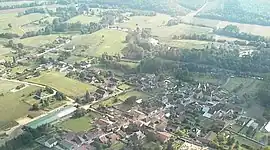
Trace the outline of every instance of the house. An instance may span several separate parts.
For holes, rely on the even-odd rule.
[[[157,132],[156,135],[156,137],[160,142],[165,143],[169,140],[172,135],[170,133],[166,132]]]
[[[69,141],[65,140],[63,140],[59,142],[58,145],[59,147],[65,150],[74,150],[77,146],[73,143]]]
[[[106,91],[105,91],[101,89],[97,89],[95,92],[100,96],[97,97],[103,98],[109,95],[108,94]]]
[[[265,129],[268,133],[269,131],[270,133],[270,121],[266,124]]]
[[[37,139],[36,138],[36,142],[48,148],[51,148],[57,145],[58,142],[57,139],[56,139],[53,137],[41,136],[43,137],[41,137]]]
[[[106,144],[110,141],[109,140],[105,135],[103,135],[99,137],[100,142],[104,144]]]
[[[105,136],[109,139],[110,143],[114,143],[119,140],[121,139],[120,136],[114,133],[112,133]]]

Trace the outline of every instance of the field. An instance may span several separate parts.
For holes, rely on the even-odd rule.
[[[121,51],[126,45],[126,43],[124,43],[127,33],[122,31],[114,30],[103,29],[101,30],[96,32],[92,34],[82,35],[74,37],[71,42],[72,45],[76,45],[79,46],[79,45],[83,46],[87,46],[89,47],[85,52],[86,55],[96,56],[100,56],[105,52],[106,52],[110,55],[113,55],[117,53],[121,53]]]
[[[28,23],[32,22],[36,20],[38,20],[46,16],[43,14],[32,14],[26,15],[19,17],[17,17],[17,13],[7,13],[5,14],[1,14],[0,19],[0,33],[5,32],[17,33],[17,34],[21,35],[25,33],[21,26]],[[12,26],[12,28],[9,28],[8,26],[9,22]]]
[[[209,42],[205,41],[189,40],[165,40],[160,43],[162,43],[166,44],[170,46],[175,47],[187,49],[193,49],[191,48],[201,49],[205,47],[207,45],[208,45]]]
[[[29,98],[30,97],[27,97],[29,94],[37,90],[38,88],[30,86],[31,87],[28,87],[15,93],[13,93],[9,92],[4,94],[4,96],[0,96],[0,119],[1,117],[0,125],[0,129],[5,129],[5,127],[3,127],[10,123],[8,122],[13,122],[14,120],[27,115],[28,113],[29,115],[29,109],[31,106],[23,102],[23,100],[25,100]]]
[[[7,48],[2,45],[0,45],[0,55],[4,55],[10,53],[11,49],[9,48]]]
[[[240,86],[241,86],[241,84],[243,85],[239,91],[243,88],[249,86],[256,80],[248,78],[247,78],[233,77],[235,78],[230,78],[228,83],[227,81],[227,84],[223,85],[223,89],[224,88],[229,91],[231,92],[236,88]]]
[[[90,117],[84,116],[85,117],[77,118],[73,119],[73,118],[67,120],[63,122],[59,125],[60,127],[66,130],[70,130],[76,132],[86,131],[92,128],[92,124],[91,123],[92,121]]]
[[[0,94],[3,93],[5,94],[6,93],[13,89],[17,86],[21,84],[19,84],[7,81],[4,81],[0,80],[0,86],[1,84],[0,90]]]
[[[87,114],[83,117],[77,118],[72,118],[60,123],[59,125],[58,123],[58,126],[66,130],[70,130],[76,132],[86,131],[89,130],[93,128],[93,120],[96,118],[102,117],[98,114],[93,112],[91,112]]]
[[[128,98],[132,96],[137,96],[137,98],[143,98],[141,99],[147,98],[150,96],[142,92],[137,91],[133,90],[135,91],[131,91],[119,96],[118,95],[118,99],[122,100],[123,101],[124,101]]]
[[[131,88],[131,86],[126,84],[122,84],[117,87],[122,90],[127,90]]]
[[[51,43],[56,39],[58,39],[56,38],[60,35],[55,34],[51,35],[43,35],[32,37],[27,38],[23,39],[19,39],[14,42],[20,43],[24,44],[23,45],[35,47],[39,47],[46,44]]]
[[[34,1],[21,1],[15,2],[9,1],[11,2],[2,2],[1,1],[0,6],[8,6],[19,5],[31,3],[36,2]]]
[[[52,87],[69,96],[77,97],[78,96],[85,94],[85,93],[88,89],[90,92],[96,90],[96,87],[81,82],[73,79],[68,78],[61,74],[56,72],[49,72],[45,73],[42,73],[40,77],[29,79],[29,80],[33,82],[46,85]]]
[[[123,65],[127,65],[131,68],[135,68],[140,64],[137,63],[124,61],[120,61],[119,63]]]
[[[238,140],[240,147],[241,145],[242,150],[246,150],[247,149],[243,147],[243,144],[246,145],[250,146],[252,149],[261,149],[262,148],[261,145],[258,144],[254,142],[240,136],[235,135],[235,137],[234,137],[237,142]]]
[[[220,80],[213,76],[201,74],[198,74],[194,73],[193,76],[194,79],[200,82],[205,82],[214,84],[218,84]]]
[[[71,23],[81,22],[83,24],[89,24],[91,22],[99,22],[100,18],[101,17],[93,16],[80,15],[75,17],[74,17],[70,19],[66,22]]]

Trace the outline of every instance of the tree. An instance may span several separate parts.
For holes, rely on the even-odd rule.
[[[23,49],[24,47],[25,46],[21,43],[18,43],[18,48]]]
[[[32,110],[37,111],[39,110],[39,105],[36,103],[32,105]]]
[[[86,101],[89,102],[90,102],[91,99],[89,91],[86,91],[85,98]]]
[[[12,28],[12,26],[10,22],[8,25],[9,28]]]
[[[78,108],[75,112],[73,116],[74,118],[78,118],[82,117],[87,113],[85,109],[81,108]]]

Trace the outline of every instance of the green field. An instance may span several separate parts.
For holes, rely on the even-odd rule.
[[[4,81],[0,80],[0,86],[1,84],[0,89],[0,94],[3,93],[4,93],[4,94],[8,92],[12,89],[13,89],[17,86],[20,85],[20,84],[7,81]]]
[[[189,49],[195,48],[197,49],[201,49],[205,47],[207,45],[208,45],[209,42],[205,41],[189,40],[165,40],[160,43],[167,44],[168,46],[175,47]]]
[[[131,91],[119,96],[118,95],[118,99],[122,100],[123,101],[124,101],[128,98],[132,96],[137,96],[137,98],[141,98],[144,99],[149,97],[150,96],[142,92],[137,91],[133,90],[135,91]]]
[[[92,123],[92,119],[90,117],[84,116],[84,117],[73,119],[72,118],[65,121],[60,124],[59,126],[66,130],[70,130],[76,132],[86,131],[91,129],[92,127],[93,129]]]
[[[113,55],[117,53],[121,53],[121,51],[126,45],[126,43],[123,43],[127,34],[127,33],[121,31],[115,30],[102,29],[102,30],[96,32],[92,34],[82,35],[74,37],[71,42],[72,45],[77,45],[77,46],[81,45],[90,47],[83,53],[79,52],[80,54],[84,55],[96,56],[100,56],[105,52],[106,52],[110,55]],[[101,37],[104,36],[104,38]]]
[[[8,1],[6,2],[2,2],[1,1],[0,6],[8,6],[19,5],[31,3],[34,3],[36,1],[18,1],[16,2]]]
[[[0,96],[0,129],[6,128],[2,126],[4,126],[10,122],[14,121],[14,120],[27,115],[29,114],[29,110],[31,107],[31,106],[23,102],[25,100],[29,98],[30,97],[27,97],[29,94],[37,90],[39,88],[30,86],[24,89],[14,93],[8,92],[9,93],[4,93],[4,96]]]
[[[196,73],[193,73],[192,76],[194,79],[200,82],[205,82],[203,83],[207,82],[206,83],[218,84],[220,80],[213,76],[209,75],[200,74]]]
[[[87,90],[91,92],[96,90],[97,88],[88,84],[69,78],[68,78],[61,74],[56,72],[45,72],[47,73],[42,73],[40,77],[30,79],[28,80],[37,83],[46,85],[52,87],[69,96],[76,97],[85,94],[85,93]]]
[[[131,68],[135,68],[140,64],[131,62],[123,61],[118,62],[123,65],[126,65],[130,67]]]
[[[11,49],[9,48],[7,48],[2,45],[0,45],[0,55],[4,55],[10,53]]]
[[[32,37],[30,37],[28,38],[15,40],[16,43],[22,43],[23,45],[35,47],[39,47],[46,44],[51,43],[60,36],[56,34],[52,34],[54,35],[43,35]]]
[[[20,35],[24,34],[25,32],[21,26],[28,23],[32,22],[36,20],[38,20],[46,16],[43,14],[32,14],[26,15],[19,17],[17,17],[17,13],[5,13],[0,15],[0,33],[5,33],[7,32],[16,33]],[[12,26],[12,28],[9,28],[8,26],[9,22]]]
[[[131,86],[126,84],[122,84],[117,87],[122,90],[127,90],[131,88]]]
[[[222,87],[231,92],[236,88],[240,86],[242,83],[243,85],[243,87],[241,89],[245,87],[249,86],[256,80],[248,78],[233,77],[235,78],[230,78],[229,81],[230,82],[228,82],[224,85]]]
[[[89,24],[91,22],[99,22],[100,18],[101,17],[93,16],[80,15],[75,17],[74,17],[68,20],[67,22],[70,23],[74,23],[79,22],[83,24]]]

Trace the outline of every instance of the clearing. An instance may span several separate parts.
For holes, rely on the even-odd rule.
[[[76,16],[72,18],[67,21],[69,23],[74,23],[79,22],[83,24],[89,24],[91,22],[96,22],[96,23],[100,21],[100,17],[94,16],[78,15],[80,16]]]
[[[26,116],[30,113],[29,110],[31,107],[31,106],[23,102],[25,100],[29,98],[28,95],[33,92],[39,89],[39,88],[31,86],[28,86],[28,87],[15,93],[13,93],[9,92],[4,94],[4,96],[0,96],[0,119],[1,117],[0,126],[0,130],[2,129],[6,129],[10,127],[13,125],[10,126],[10,122],[14,122],[14,120],[24,116]]]
[[[39,84],[43,84],[51,87],[56,89],[65,94],[69,96],[76,97],[85,94],[85,93],[87,90],[91,92],[96,90],[97,88],[91,85],[69,78],[68,78],[61,74],[57,72],[44,72],[46,73],[42,73],[40,77],[29,79],[29,81],[34,82]]]
[[[105,29],[103,29],[91,34],[81,35],[77,36],[73,38],[70,44],[78,46],[83,46],[90,47],[84,51],[86,52],[79,52],[82,56],[85,55],[96,56],[100,56],[105,52],[106,52],[110,55],[115,55],[113,54],[121,53],[121,51],[126,45],[126,43],[124,43],[127,33],[122,31]]]

